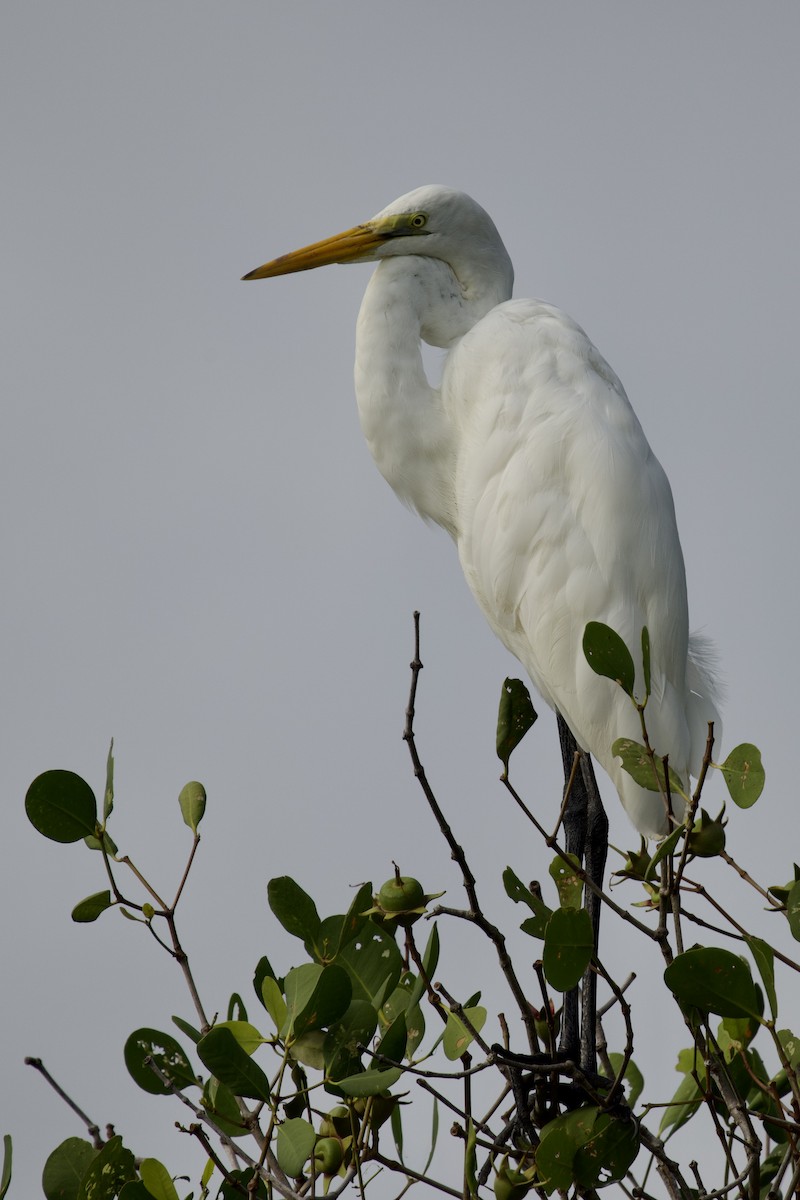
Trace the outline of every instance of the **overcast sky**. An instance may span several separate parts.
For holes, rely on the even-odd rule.
[[[199,1175],[198,1154],[169,1129],[183,1115],[144,1096],[127,1077],[120,1048],[132,1028],[192,1015],[176,969],[144,933],[112,913],[87,928],[69,921],[73,903],[104,886],[99,857],[43,841],[28,825],[21,805],[30,780],[49,766],[75,769],[100,790],[109,738],[116,737],[118,809],[111,829],[121,847],[171,892],[190,844],[176,805],[182,783],[199,777],[210,792],[202,848],[184,903],[182,930],[210,1010],[224,1009],[232,987],[244,993],[262,952],[285,970],[299,959],[266,907],[266,880],[294,873],[328,912],[345,910],[351,882],[388,877],[392,858],[458,904],[459,879],[416,789],[401,739],[415,607],[423,611],[423,662],[417,731],[430,776],[477,871],[489,910],[513,932],[522,916],[503,900],[499,872],[510,862],[524,879],[545,873],[548,855],[513,813],[498,783],[493,730],[501,681],[517,668],[476,612],[449,541],[404,510],[373,467],[359,430],[351,388],[354,321],[370,267],[339,268],[246,286],[238,278],[269,257],[355,224],[414,186],[435,181],[467,190],[492,213],[516,267],[516,295],[544,296],[573,314],[617,371],[672,482],[689,577],[691,621],[715,639],[728,686],[724,744],[757,741],[768,765],[768,793],[753,814],[731,814],[730,845],[769,884],[789,877],[797,850],[793,746],[798,720],[797,539],[798,9],[796,3],[468,2],[232,3],[5,1],[0,42],[3,125],[2,219],[3,433],[0,455],[2,558],[3,1021],[0,1030],[2,1128],[16,1138],[15,1196],[35,1196],[45,1154],[81,1127],[21,1060],[36,1053],[98,1122],[114,1121],[133,1149]],[[516,781],[533,805],[554,813],[560,784],[555,724],[547,715],[518,757]],[[673,1091],[677,1027],[641,1019],[636,1055],[655,1096]],[[459,927],[441,973],[451,990],[493,992],[491,954]],[[612,841],[633,846],[636,838],[611,795]],[[618,930],[610,929],[608,954],[621,977],[630,968]],[[651,958],[632,998],[646,1011]]]

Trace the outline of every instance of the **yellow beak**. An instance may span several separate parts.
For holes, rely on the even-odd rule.
[[[307,270],[333,263],[344,263],[364,258],[368,260],[373,251],[385,243],[388,234],[378,232],[373,225],[365,224],[281,256],[259,267],[242,277],[247,281],[273,277]]]

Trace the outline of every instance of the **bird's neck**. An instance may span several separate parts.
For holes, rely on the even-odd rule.
[[[439,347],[452,347],[502,297],[468,296],[448,265],[435,259],[412,256],[381,261],[368,286],[358,318],[356,343],[355,386],[361,426],[376,464],[397,495],[423,517],[443,526],[454,538],[459,534],[454,492],[456,441],[451,421],[443,405],[440,391],[430,385],[423,366],[421,340]]]

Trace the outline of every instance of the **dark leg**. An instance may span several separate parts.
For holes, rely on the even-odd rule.
[[[608,841],[608,821],[601,801],[591,760],[587,754],[581,753],[564,813],[565,847],[568,853],[575,854],[584,865],[588,878],[598,886],[602,886]],[[596,975],[588,970],[583,981],[579,1013],[578,989],[565,995],[564,1002],[561,1049],[580,1064],[584,1071],[596,1073]],[[572,771],[577,746],[574,737],[561,716],[557,714],[566,788]],[[592,922],[595,954],[598,948],[600,909],[600,899],[587,886],[584,901]]]

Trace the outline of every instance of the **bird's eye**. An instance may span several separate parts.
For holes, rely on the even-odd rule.
[[[412,228],[419,229],[425,226],[427,222],[427,215],[423,213],[417,213],[409,218],[409,224]]]

